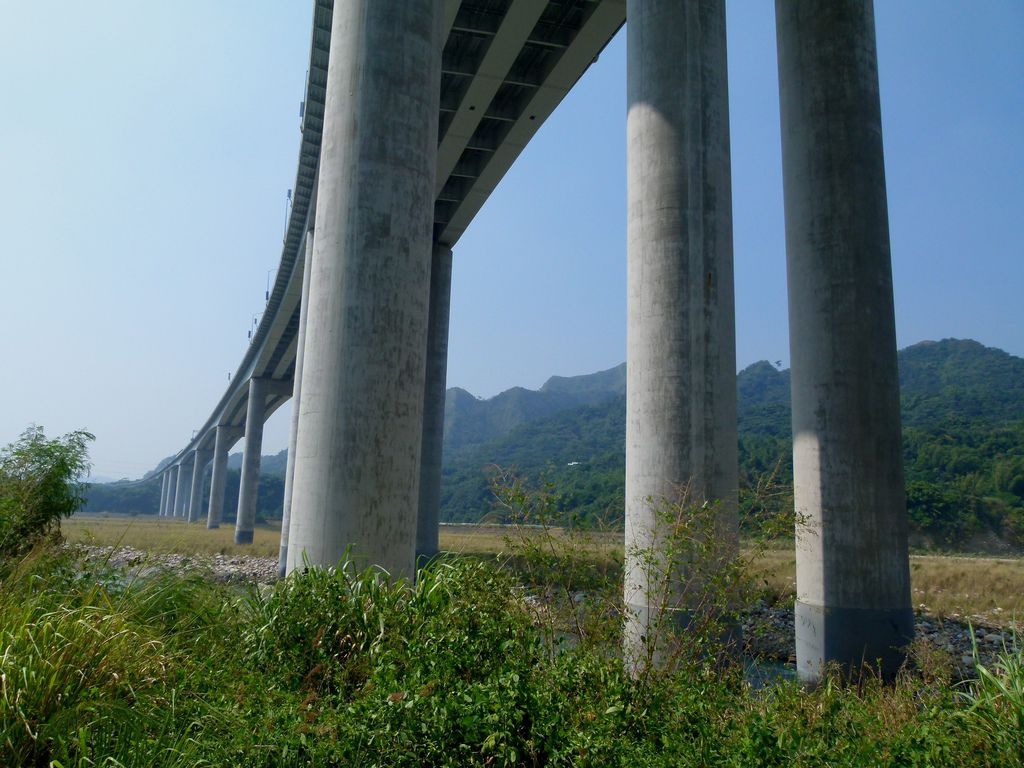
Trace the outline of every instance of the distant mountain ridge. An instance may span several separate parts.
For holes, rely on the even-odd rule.
[[[261,456],[260,474],[283,478],[286,474],[287,456],[287,449],[284,449],[273,455],[265,455]],[[228,469],[241,470],[243,454],[240,452],[230,454],[228,460]]]
[[[446,455],[454,455],[501,437],[519,425],[547,418],[562,411],[609,402],[625,394],[626,370],[624,364],[592,374],[568,377],[553,376],[538,390],[530,390],[520,387],[512,388],[486,400],[478,398],[461,388],[451,388],[446,391],[444,448]]]
[[[955,415],[959,419],[995,425],[1024,419],[1024,360],[997,348],[987,347],[976,341],[949,338],[938,341],[923,341],[900,350],[898,356],[901,396],[901,414],[904,428],[929,426]],[[790,400],[790,371],[777,369],[765,360],[751,365],[738,374],[738,413],[741,432],[747,429],[763,430],[770,421],[773,428],[789,434]]]

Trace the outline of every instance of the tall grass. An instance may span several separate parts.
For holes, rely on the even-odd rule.
[[[128,766],[195,765],[194,749],[189,733],[202,708],[181,705],[182,699],[207,685],[207,666],[191,666],[187,657],[208,639],[216,649],[225,611],[224,596],[200,581],[162,575],[128,582],[123,575],[103,568],[84,572],[68,557],[37,548],[4,578],[0,598],[0,738],[5,759],[0,764],[15,766],[123,765]]]

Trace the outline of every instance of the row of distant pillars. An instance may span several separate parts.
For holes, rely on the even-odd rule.
[[[218,425],[215,430],[213,447],[197,448],[179,462],[171,465],[162,474],[159,516],[184,517],[190,523],[201,520],[205,511],[208,529],[218,528],[221,523],[226,486],[228,451],[243,433],[240,428]],[[206,509],[202,507],[208,467],[213,463],[210,474],[209,499]]]
[[[301,327],[282,545],[282,570],[337,563],[350,544],[357,558],[411,578],[417,556],[436,553],[451,251],[432,240],[441,15],[438,1],[420,0],[403,4],[335,5],[319,183],[316,237],[307,246]],[[871,0],[776,0],[790,315],[797,553],[796,654],[802,679],[815,680],[826,660],[851,665],[880,661],[885,674],[893,673],[913,632],[900,440],[894,320],[873,12]],[[631,609],[626,655],[661,617],[639,562],[628,553],[656,548],[665,535],[652,508],[687,487],[690,501],[718,503],[718,534],[738,548],[735,369],[731,189],[724,1],[662,3],[628,0],[628,358],[626,472],[626,601]],[[259,443],[247,430],[241,496],[258,473]],[[252,381],[246,427],[263,424]],[[238,541],[252,536],[240,504]]]

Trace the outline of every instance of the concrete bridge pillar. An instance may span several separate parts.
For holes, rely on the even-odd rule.
[[[167,489],[168,485],[168,475],[166,471],[161,474],[161,487],[158,511],[158,517],[162,517],[165,513]]]
[[[165,517],[170,516],[173,489],[174,485],[174,478],[172,473],[169,469],[164,472],[164,487],[162,497],[161,515]]]
[[[183,517],[187,513],[186,506],[189,501],[189,474],[185,458],[183,458],[176,468],[176,481],[175,500],[173,512],[173,517]]]
[[[337,3],[334,7],[314,241],[292,500],[288,571],[301,566],[305,555],[313,565],[336,565],[349,545],[359,562],[379,564],[395,577],[413,576],[419,490],[439,96],[442,13],[441,0],[410,0],[400,3],[370,2]]]
[[[216,426],[214,450],[213,454],[207,524],[207,529],[217,529],[222,521],[226,484],[228,456],[231,446],[237,441],[239,434],[237,430],[226,425],[220,424]]]
[[[172,465],[167,469],[168,479],[168,483],[167,500],[165,510],[165,516],[169,517],[173,517],[176,500],[177,476],[177,465]]]
[[[296,345],[296,358],[294,371],[292,397],[292,416],[285,478],[279,559],[279,576],[283,577],[287,571],[287,558],[289,545],[291,514],[294,480],[295,455],[297,442],[301,395],[301,382],[304,363],[304,354],[310,279],[314,233],[312,229],[306,234],[301,299]]]
[[[268,384],[266,378],[250,378],[239,495],[236,519],[235,544],[250,544],[253,540],[256,508],[261,460],[262,440]]]
[[[663,659],[663,635],[686,624],[690,615],[683,593],[688,571],[671,556],[669,505],[716,505],[710,524],[727,557],[738,548],[736,384],[730,153],[725,13],[725,0],[681,0],[677,2],[628,1],[627,8],[627,199],[628,313],[625,526],[626,566],[624,592],[629,615],[625,636],[625,656],[634,668]]]
[[[446,246],[434,244],[431,264],[423,427],[416,546],[417,563],[437,555],[439,547],[439,518],[449,325],[452,266],[452,250]]]
[[[190,499],[187,520],[190,524],[198,519],[201,509],[203,487],[206,468],[210,461],[212,451],[197,449],[194,453],[194,460],[190,491]]]
[[[816,682],[824,662],[834,661],[853,667],[880,662],[883,674],[893,675],[906,656],[900,650],[913,636],[891,265],[873,10],[872,0],[777,0],[776,6],[789,295],[797,553],[796,643],[799,677]]]

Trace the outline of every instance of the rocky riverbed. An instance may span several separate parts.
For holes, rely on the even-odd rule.
[[[216,581],[224,583],[245,583],[268,584],[278,580],[278,562],[275,558],[229,555],[185,555],[169,553],[151,553],[127,547],[104,547],[79,545],[78,549],[89,560],[106,563],[111,567],[138,572],[143,569],[160,568],[182,573],[201,573]]]
[[[1015,643],[1014,630],[994,625],[980,617],[953,615],[940,617],[919,613],[915,618],[917,636],[922,644],[920,650],[932,653],[931,664],[948,665],[954,679],[973,677],[975,649],[981,663],[990,667],[994,664],[997,654]],[[269,584],[278,579],[278,564],[275,558],[231,555],[208,555],[153,554],[127,547],[109,548],[82,545],[79,549],[88,560],[103,561],[113,567],[137,572],[151,568],[160,568],[182,573],[204,573],[217,582]],[[794,615],[791,607],[757,602],[745,616],[743,624],[746,654],[764,661],[795,664],[794,633]]]
[[[929,655],[929,665],[947,666],[953,678],[959,680],[975,676],[975,651],[981,664],[991,668],[1000,652],[1013,646],[1015,635],[1013,630],[992,625],[979,617],[965,617],[958,614],[942,617],[919,613],[915,617],[916,636],[920,644],[917,655]],[[794,629],[794,613],[792,607],[775,606],[759,603],[746,615],[743,626],[747,654],[768,661],[795,664]]]

